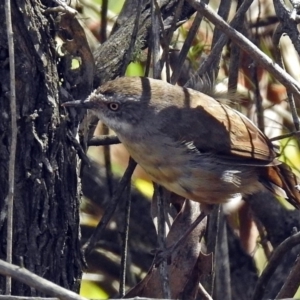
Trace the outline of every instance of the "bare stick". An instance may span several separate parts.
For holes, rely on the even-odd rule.
[[[39,297],[21,296],[8,296],[0,295],[0,300],[39,300],[55,300],[68,299],[66,298],[60,298],[54,297],[56,298],[50,297],[52,298],[46,297]],[[135,297],[133,298],[127,298],[127,300],[163,300],[165,299],[151,298],[139,297]],[[123,300],[123,297],[122,299],[118,298],[114,298],[114,300]],[[95,300],[104,300],[102,299],[92,299]],[[211,297],[210,299],[208,298],[207,300],[211,300]],[[75,300],[77,299],[73,298],[71,298]],[[87,298],[83,298],[81,299],[85,299]]]
[[[125,295],[126,277],[127,265],[128,247],[129,227],[130,221],[131,199],[131,182],[129,181],[126,188],[125,192],[124,192],[126,200],[126,206],[124,216],[124,231],[122,234],[122,244],[121,261],[121,265],[120,284],[119,293],[120,297],[124,297]]]
[[[161,17],[159,12],[160,4],[160,0],[151,0],[151,11],[152,33],[152,58],[153,74],[153,78],[159,79],[161,76],[161,61],[159,57],[160,45],[160,19]],[[162,188],[156,185],[155,186],[154,200],[152,205],[155,205],[155,199],[157,206],[157,212],[158,218],[157,222],[158,242],[159,246],[162,246],[165,250],[165,239],[166,235],[165,230],[165,218],[163,206],[163,195]],[[170,297],[170,290],[168,274],[167,265],[167,261],[162,261],[162,263],[159,267],[159,271],[160,275],[162,281],[163,293],[164,298],[169,299]]]
[[[154,202],[157,206],[157,229],[158,235],[157,233],[158,248],[161,249],[165,249],[166,247],[166,217],[165,212],[166,214],[164,203],[166,199],[165,198],[165,194],[163,188],[160,186],[155,184]],[[159,266],[159,271],[162,282],[163,292],[164,298],[169,299],[171,297],[169,281],[169,277],[167,265],[167,261],[163,260],[161,264]]]
[[[0,259],[0,273],[3,275],[15,278],[19,281],[28,285],[44,293],[57,297],[61,299],[70,300],[87,300],[87,298],[82,297],[77,294],[73,292],[63,288],[33,273],[24,268],[14,265],[8,263]]]
[[[277,27],[275,32],[274,32],[272,40],[274,44],[275,56],[275,60],[282,69],[285,70],[285,69],[280,49],[280,39],[281,37],[284,33],[282,24],[280,23]],[[290,107],[292,116],[296,131],[299,131],[300,128],[298,115],[297,114],[297,110],[294,99],[294,95],[288,90],[287,92],[288,100]]]
[[[202,285],[203,284],[199,283],[199,294],[201,295],[202,299],[207,300],[213,300],[213,299],[205,289]]]
[[[289,250],[290,252],[291,248],[299,244],[300,244],[300,232],[290,236],[290,237],[286,239],[274,250],[273,254],[270,259],[268,264],[262,273],[256,285],[256,287],[252,297],[253,300],[258,300],[262,299],[265,289],[271,277],[282,259],[283,255],[285,255]]]
[[[264,53],[259,49],[244,36],[233,28],[221,18],[207,5],[201,2],[194,0],[187,0],[191,5],[204,16],[227,35],[235,43],[242,49],[247,53],[256,61],[260,64],[269,72],[279,81],[293,92],[300,100],[300,87],[297,81],[293,77],[288,74],[273,61]]]
[[[120,142],[119,138],[117,136],[111,135],[101,135],[103,136],[98,136],[91,138],[88,142],[88,146],[99,146],[108,145],[119,144]]]
[[[121,76],[125,76],[126,71],[127,67],[132,60],[135,49],[135,44],[138,37],[138,33],[140,26],[141,5],[141,1],[138,2],[137,11],[131,37],[129,47],[127,50],[123,60],[124,60],[122,70],[121,68],[120,74]]]
[[[208,71],[208,77],[212,83],[216,81],[214,80],[218,77],[219,67],[221,59],[222,51],[222,47],[218,53],[216,53],[215,59],[215,63],[214,67],[212,66]],[[229,13],[231,5],[231,0],[221,0],[218,9],[218,14],[222,19],[227,20],[228,18]],[[213,32],[213,36],[211,46],[212,50],[213,49],[220,38],[223,34],[218,28],[215,28]]]
[[[106,210],[101,220],[97,226],[94,232],[84,246],[84,249],[85,255],[88,255],[93,249],[95,245],[98,241],[99,240],[102,233],[112,216],[117,206],[126,187],[130,180],[134,170],[136,166],[136,162],[131,158],[130,158],[128,167],[127,168],[122,178],[119,183],[117,188],[110,202],[109,206]]]
[[[179,1],[175,10],[174,16],[172,21],[170,25],[168,34],[166,34],[163,21],[161,14],[160,8],[158,5],[157,1],[155,1],[156,9],[158,13],[159,17],[159,20],[161,28],[160,30],[162,34],[161,44],[163,51],[161,56],[159,66],[160,64],[160,73],[162,72],[165,62],[166,64],[166,78],[167,82],[171,82],[170,75],[170,60],[169,55],[170,49],[170,45],[173,35],[173,34],[176,29],[177,20],[180,16],[180,14],[182,11],[183,4],[184,0],[179,0]]]
[[[78,12],[77,11],[66,4],[61,0],[53,0],[60,6],[53,7],[49,7],[43,12],[46,16],[48,14],[59,13],[68,14],[74,17],[76,16]]]
[[[182,68],[183,65],[193,41],[203,18],[203,16],[198,12],[196,15],[192,25],[184,42],[184,44],[179,54],[178,60],[177,62],[177,66],[174,70],[171,79],[171,83],[174,84],[176,83],[180,75]]]
[[[240,60],[240,49],[237,45],[233,44],[231,48],[230,55],[229,69],[228,80],[228,90],[235,92],[236,92],[238,83],[239,68]],[[242,31],[245,19],[244,16],[240,16],[240,20],[239,24],[234,28],[238,31]],[[242,0],[238,1],[237,2],[237,10],[238,10],[243,2]]]
[[[100,39],[101,43],[104,43],[107,39],[107,18],[108,4],[108,0],[104,0],[102,1],[101,12],[101,18],[100,35]]]
[[[59,298],[55,298],[51,297],[52,298],[46,297],[39,297],[23,296],[18,296],[0,295],[0,300],[4,299],[5,300],[59,300]]]
[[[219,37],[219,39],[211,50],[210,54],[200,66],[197,72],[197,74],[201,77],[205,74],[211,69],[209,68],[216,69],[218,62],[218,53],[220,53],[227,42],[229,38],[225,35]],[[230,23],[231,26],[235,28],[237,27],[243,22],[244,16],[253,2],[253,0],[244,0],[239,8],[236,13],[235,16]]]
[[[7,205],[7,245],[6,249],[7,255],[7,262],[12,264],[12,255],[13,233],[13,214],[14,192],[15,168],[16,145],[17,143],[17,129],[16,106],[15,76],[15,56],[14,51],[13,32],[11,16],[11,5],[10,0],[5,0],[5,12],[6,18],[7,34],[9,53],[10,79],[10,98],[11,120],[11,143],[10,147],[9,170],[9,185],[8,194],[5,200],[5,205],[4,212]],[[11,277],[6,277],[6,295],[11,295]]]
[[[300,137],[300,133],[298,130],[297,132],[293,132],[281,135],[275,137],[270,139],[270,141],[275,141],[280,140],[286,138],[292,137],[295,136]]]
[[[153,74],[153,78],[159,79],[161,77],[160,70],[160,61],[159,57],[160,47],[160,33],[159,18],[159,14],[157,11],[155,3],[156,0],[152,0],[151,3],[151,10],[152,36],[152,56]],[[157,3],[160,8],[159,2],[161,2],[158,0]]]
[[[291,298],[295,295],[298,289],[300,281],[300,260],[299,255],[297,258],[294,266],[283,285],[281,289],[275,299]]]
[[[110,149],[110,145],[104,145],[103,149],[104,163],[105,170],[106,176],[106,183],[108,190],[109,197],[111,198],[113,194],[113,182],[112,178],[113,174],[112,173],[111,154]],[[108,135],[109,131],[109,129],[103,122],[101,128],[103,136],[104,135]]]

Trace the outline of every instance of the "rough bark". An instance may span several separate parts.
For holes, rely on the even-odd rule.
[[[130,44],[135,21],[135,17],[136,9],[132,11],[131,7],[135,4],[135,1],[126,1],[121,17],[115,28],[115,30],[108,40],[94,51],[95,63],[96,65],[94,83],[95,88],[107,81],[122,75],[122,70],[126,69],[127,65],[142,48],[146,48],[151,41],[149,37],[149,31],[151,27],[151,7],[149,2],[145,4],[148,1],[143,1],[139,22],[139,28],[136,40],[135,41],[135,49],[131,53]],[[161,14],[165,28],[169,27],[173,20],[178,0],[165,0],[161,2]],[[186,1],[178,22],[189,18],[195,11]],[[127,55],[129,55],[129,61],[126,60]]]
[[[66,134],[68,126],[59,102],[59,92],[60,88],[54,37],[56,33],[54,18],[52,14],[44,14],[44,9],[54,3],[45,1],[39,2],[32,0],[12,0],[12,15],[14,36],[16,67],[16,84],[18,131],[16,164],[13,242],[13,262],[24,267],[37,274],[73,291],[78,291],[82,270],[82,258],[79,241],[79,194],[77,189],[78,179],[76,153]],[[8,50],[4,11],[4,1],[0,3],[0,19],[2,23],[0,30],[0,109],[1,113],[0,128],[0,208],[4,208],[4,200],[8,191],[8,173],[9,147],[11,140],[9,94],[9,77]],[[13,282],[13,294],[37,296],[39,293],[21,283]],[[6,254],[6,221],[0,231],[1,246],[0,251],[0,257],[5,260]],[[0,291],[4,289],[5,283],[5,278],[0,276]]]

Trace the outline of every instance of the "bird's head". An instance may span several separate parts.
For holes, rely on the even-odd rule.
[[[132,130],[135,126],[140,126],[144,119],[148,117],[151,110],[151,107],[149,110],[151,95],[151,88],[149,78],[131,77],[122,77],[111,81],[110,81],[101,86],[97,89],[93,91],[87,99],[82,101],[80,100],[66,102],[62,105],[66,107],[86,108],[92,110],[100,120],[117,133],[125,133]]]

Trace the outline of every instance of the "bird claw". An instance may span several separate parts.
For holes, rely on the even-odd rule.
[[[166,261],[168,266],[169,265],[170,265],[172,261],[172,259],[173,247],[169,247],[164,249],[160,248],[153,251],[155,251],[154,264],[154,266],[157,267],[164,261]]]

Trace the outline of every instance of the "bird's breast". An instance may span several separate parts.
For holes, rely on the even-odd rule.
[[[119,136],[120,139],[130,154],[139,165],[141,165],[152,179],[160,184],[168,182],[172,182],[178,180],[182,172],[181,166],[186,162],[187,158],[183,155],[182,150],[178,148],[172,143],[165,141],[162,145],[157,143],[154,139],[149,139],[146,141],[140,141],[136,142],[132,141],[129,142],[123,139]]]
[[[148,138],[147,140],[129,141],[119,136],[120,139],[132,157],[146,172],[150,176],[152,180],[177,194],[201,203],[224,203],[228,201],[239,193],[250,193],[260,189],[261,185],[257,181],[257,177],[255,172],[255,168],[251,168],[243,166],[232,166],[218,163],[213,155],[197,153],[190,151],[183,145],[179,145],[175,143],[170,139],[166,138],[162,144],[158,144],[154,139]]]

